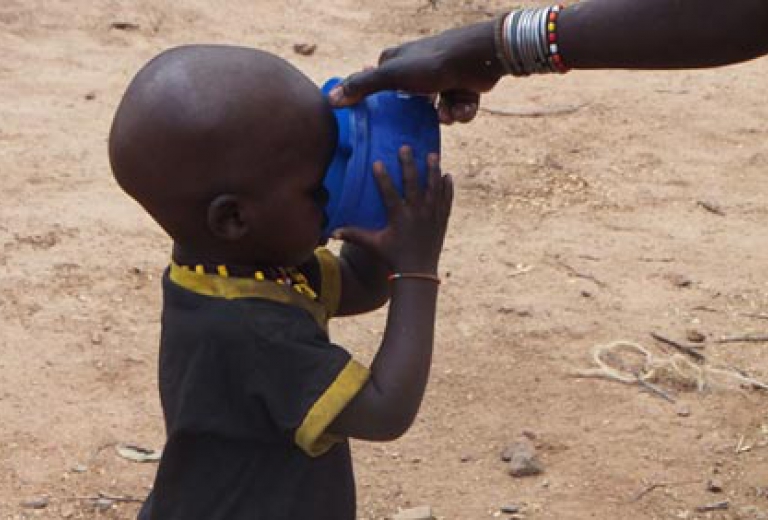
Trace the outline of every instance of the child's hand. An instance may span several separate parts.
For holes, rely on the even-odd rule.
[[[400,196],[382,162],[374,163],[374,172],[388,215],[389,222],[387,227],[378,231],[369,231],[357,228],[345,228],[336,231],[333,237],[368,248],[380,256],[393,272],[403,272],[436,273],[453,198],[453,185],[450,175],[441,175],[438,156],[434,154],[428,155],[428,187],[423,191],[418,187],[417,168],[410,147],[405,146],[400,150],[399,157],[403,172],[404,197]]]

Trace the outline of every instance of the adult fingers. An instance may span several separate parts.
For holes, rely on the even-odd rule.
[[[438,113],[441,121],[445,124],[450,124],[454,122],[458,122],[465,123],[471,121],[476,116],[478,109],[480,96],[477,92],[466,90],[452,90],[441,93],[438,109]]]
[[[392,82],[391,75],[386,68],[378,67],[352,74],[331,90],[328,97],[331,104],[340,107],[352,105],[360,101],[367,96],[378,91],[398,88]]]

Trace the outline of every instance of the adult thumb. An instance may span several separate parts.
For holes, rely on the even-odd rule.
[[[379,67],[358,72],[351,75],[346,78],[329,93],[329,98],[330,102],[333,106],[342,107],[352,105],[357,103],[367,96],[378,91],[390,89],[391,85],[388,84],[386,71]]]

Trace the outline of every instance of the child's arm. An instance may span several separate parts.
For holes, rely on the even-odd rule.
[[[329,427],[328,432],[344,436],[372,440],[391,440],[403,434],[413,422],[424,394],[431,362],[438,282],[426,278],[403,277],[391,281],[391,301],[386,327],[380,348],[371,366],[371,378]],[[380,256],[392,273],[436,275],[441,250],[453,196],[451,176],[441,176],[437,155],[429,157],[429,180],[427,190],[423,192],[418,188],[416,167],[410,149],[404,147],[400,154],[406,195],[402,199],[393,186],[382,164],[378,163],[374,169],[389,215],[389,227],[375,233],[354,229],[338,231],[337,237],[360,245]]]
[[[341,279],[341,298],[336,316],[346,316],[364,313],[377,309],[385,304],[390,296],[389,285],[387,280],[388,270],[387,265],[375,252],[347,241],[342,247],[340,255]]]

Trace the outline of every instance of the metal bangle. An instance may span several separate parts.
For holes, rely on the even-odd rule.
[[[504,47],[503,34],[505,24],[509,14],[499,17],[494,26],[494,36],[495,54],[505,74],[508,75],[512,73],[509,61],[507,60]]]

